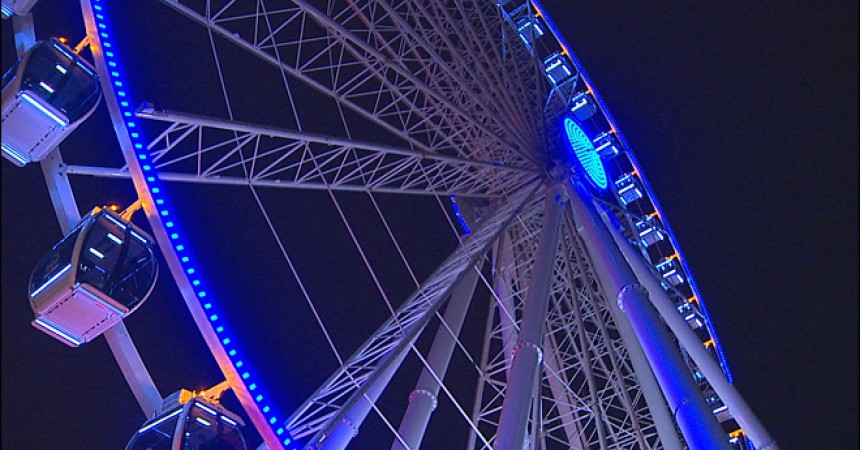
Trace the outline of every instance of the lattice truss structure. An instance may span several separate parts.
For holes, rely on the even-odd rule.
[[[346,190],[404,191],[479,196],[499,196],[502,183],[509,192],[543,172],[536,149],[543,147],[543,101],[547,89],[539,77],[541,69],[518,42],[505,35],[497,7],[491,2],[455,2],[449,5],[439,2],[329,2],[324,7],[299,1],[292,5],[262,2],[165,2],[208,29],[283,71],[284,79],[310,86],[399,139],[402,145],[386,145],[346,138],[336,138],[301,131],[301,119],[296,117],[296,131],[144,108],[139,116],[164,122],[168,125],[150,145],[166,180],[270,186],[329,187]],[[74,175],[127,176],[125,170],[74,166],[67,169]],[[340,114],[347,135],[359,133]]]
[[[531,414],[528,438],[534,448],[659,448],[657,435],[639,386],[602,290],[590,268],[588,256],[575,227],[570,211],[566,210],[552,276],[552,286],[543,347],[543,372]],[[543,214],[543,203],[537,201],[524,211],[496,244],[495,283],[497,296],[493,304],[497,309],[489,326],[481,363],[484,376],[479,388],[480,408],[476,417],[481,430],[491,437],[495,431],[506,390],[507,375],[517,339],[518,323],[522,315],[522,304],[528,290]]]
[[[213,31],[282,69],[284,73],[337,99],[339,104],[372,120],[416,149],[522,167],[536,160],[534,150],[541,141],[534,115],[523,117],[509,113],[527,106],[534,113],[546,97],[543,84],[536,81],[533,61],[501,55],[502,25],[496,4],[489,2],[412,2],[350,1],[308,2],[299,0],[285,6],[281,2],[169,2],[169,4]]]
[[[295,123],[281,128],[143,106],[137,113],[154,132],[148,148],[162,180],[252,186],[467,197],[483,205],[470,235],[461,237],[461,245],[284,423],[290,435],[305,448],[316,448],[345,425],[358,425],[370,411],[383,416],[374,403],[407,355],[416,351],[419,334],[443,311],[457,285],[487,258],[492,264],[492,277],[481,279],[491,290],[483,347],[473,351],[458,346],[476,363],[477,385],[473,398],[457,398],[443,386],[440,395],[454,401],[470,432],[466,448],[489,448],[493,445],[529,287],[546,206],[547,168],[559,151],[558,117],[570,111],[570,100],[578,92],[591,92],[564,51],[556,52],[570,70],[565,80],[552,79],[550,63],[533,42],[538,36],[523,34],[522,23],[534,24],[538,14],[525,2],[526,15],[510,13],[510,2],[452,0],[448,1],[248,1],[164,0],[165,4],[204,27],[209,33],[242,49],[279,71]],[[565,206],[553,264],[540,372],[526,430],[531,449],[662,449],[656,427],[609,302],[616,300],[599,285],[570,207]],[[307,86],[334,102],[343,133],[338,136],[314,133],[303,124],[301,106],[290,92]],[[641,224],[654,218],[654,205],[637,206],[649,200],[646,193],[621,203],[617,189],[595,200],[616,215],[621,233],[641,249]],[[700,311],[690,287],[665,285],[681,313]],[[128,177],[129,169],[70,165],[63,169],[69,174]],[[672,256],[653,245],[642,253],[651,266]],[[700,375],[696,379],[706,396],[714,397],[708,382]],[[397,418],[382,417],[398,441]],[[372,138],[377,131],[386,134],[385,144]],[[629,162],[619,171],[638,174]],[[690,358],[686,358],[692,374],[699,374]],[[651,230],[668,233],[657,221]],[[616,132],[607,119],[602,119],[608,131]],[[372,125],[370,132],[355,123]],[[533,22],[513,22],[524,16]],[[666,278],[655,269],[651,275]]]

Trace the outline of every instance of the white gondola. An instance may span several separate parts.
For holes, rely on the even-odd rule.
[[[570,104],[571,105],[570,110],[580,122],[584,121],[593,116],[597,110],[597,106],[591,95],[587,92],[583,91],[578,93],[571,99]]]
[[[608,160],[616,156],[621,152],[612,133],[608,132],[603,132],[592,140],[595,150],[600,157],[605,160]]]
[[[97,74],[92,66],[81,58],[71,49],[55,38],[37,43],[4,74],[2,81],[2,155],[17,166],[23,166],[32,161],[39,161],[43,158],[94,111],[101,97],[101,90]]]
[[[95,208],[68,234],[41,259],[32,273],[29,285],[29,302],[36,315],[32,325],[69,346],[76,347],[90,341],[135,311],[146,299],[154,288],[158,267],[153,248],[153,238],[115,212],[105,209]]]
[[[643,197],[643,191],[637,178],[632,174],[624,174],[614,182],[616,196],[617,196],[620,203],[624,206],[626,206]]]
[[[650,217],[645,219],[636,221],[635,224],[636,231],[639,237],[640,244],[644,247],[650,246],[665,239],[665,235],[664,233],[658,224],[655,218]]]
[[[545,72],[548,79],[554,86],[558,86],[566,81],[571,79],[575,72],[570,62],[560,51],[551,55],[545,59],[544,64]]]
[[[165,399],[159,412],[152,418],[146,421],[132,437],[125,449],[130,450],[246,450],[246,444],[240,430],[244,423],[239,417],[219,404],[200,397],[183,388]]]
[[[680,284],[686,282],[684,276],[676,260],[672,258],[665,259],[656,265],[655,267],[665,282],[667,282],[672,286],[677,286]]]

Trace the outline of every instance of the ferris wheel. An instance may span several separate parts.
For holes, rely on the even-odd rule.
[[[736,390],[703,301],[667,221],[632,151],[578,60],[538,1],[435,2],[385,1],[200,2],[171,0],[145,7],[101,0],[81,1],[87,39],[73,49],[55,41],[41,45],[73,62],[89,51],[91,75],[97,76],[123,160],[68,154],[12,151],[4,129],[4,155],[18,166],[41,161],[66,235],[54,253],[76,242],[71,258],[106,255],[88,240],[99,226],[119,226],[127,235],[104,234],[117,245],[157,243],[169,273],[226,382],[202,395],[182,391],[163,399],[121,322],[144,302],[146,294],[134,294],[103,326],[70,333],[49,302],[35,302],[69,276],[43,270],[30,289],[39,328],[69,345],[80,346],[104,333],[146,417],[128,447],[167,426],[177,435],[226,427],[233,446],[245,445],[233,435],[244,419],[221,407],[213,391],[231,390],[265,448],[312,449],[375,448],[384,441],[393,448],[591,449],[778,448]],[[291,380],[263,375],[269,362],[242,345],[288,323],[300,328],[275,335],[281,346],[315,346],[320,359],[301,363],[318,369],[317,384],[299,399],[278,403]],[[82,221],[67,176],[131,180],[150,229],[143,231],[130,224],[133,207],[118,215],[97,208]],[[320,216],[336,222],[340,237],[294,224]],[[266,308],[269,322],[254,326],[236,315],[246,308]],[[348,258],[358,276],[346,276],[332,261]],[[153,60],[146,33],[164,33]],[[34,105],[34,117],[53,109],[29,98],[15,105]],[[218,295],[239,279],[243,295]],[[243,265],[263,265],[253,274],[240,274]],[[152,276],[151,258],[137,262]],[[274,346],[271,359],[288,350]],[[4,75],[4,122],[8,94]],[[197,428],[176,426],[183,419]]]

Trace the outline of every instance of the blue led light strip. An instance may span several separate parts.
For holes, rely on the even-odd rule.
[[[137,185],[136,172],[141,172],[146,188],[152,197],[156,218],[161,220],[169,242],[193,293],[208,321],[207,331],[213,330],[219,342],[214,343],[206,339],[217,360],[219,353],[228,356],[230,367],[221,369],[226,375],[235,373],[239,376],[232,378],[248,391],[236,394],[240,397],[253,398],[252,404],[242,403],[252,420],[256,417],[264,418],[267,429],[261,429],[261,423],[254,422],[263,437],[274,436],[275,442],[266,441],[271,448],[276,444],[291,445],[291,449],[298,448],[278,419],[245,361],[241,359],[234,337],[231,337],[214,299],[207,294],[198,269],[192,262],[190,252],[179,231],[176,219],[172,216],[165,190],[161,183],[142,135],[136,122],[130,93],[122,73],[105,6],[108,0],[92,0],[82,2],[94,53],[98,57],[101,51],[104,59],[102,82],[107,85],[105,98],[110,101],[109,93],[114,91],[120,118],[119,123],[114,115],[117,110],[109,106],[117,133],[121,143],[127,139],[133,149],[134,157],[129,166]],[[204,327],[197,323],[205,337]],[[170,256],[164,248],[166,258]]]
[[[471,235],[471,231],[460,211],[459,206],[456,199],[456,195],[452,194],[450,197],[452,202],[452,207],[454,211],[456,217],[457,217],[465,235]]]
[[[583,67],[570,49],[559,30],[551,20],[538,0],[530,0],[543,17],[551,31],[560,44],[566,51],[587,85],[591,88],[592,93],[608,121],[615,130],[621,144],[625,149],[631,161],[636,168],[642,182],[662,220],[670,240],[677,252],[683,267],[687,274],[688,281],[699,302],[700,308],[705,318],[707,328],[714,342],[720,364],[729,382],[733,384],[733,378],[724,353],[706,308],[704,300],[697,287],[692,274],[687,264],[680,246],[677,241],[666,217],[663,213],[658,201],[645,177],[644,173],[630,148],[604,102],[597,92]]]

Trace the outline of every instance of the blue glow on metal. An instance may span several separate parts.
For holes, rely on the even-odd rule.
[[[454,211],[456,217],[457,217],[461,227],[463,229],[464,235],[471,235],[471,231],[468,225],[462,215],[460,211],[459,206],[456,200],[456,195],[452,194],[450,197],[452,202],[452,207]]]
[[[76,346],[80,346],[84,341],[74,337],[70,334],[49,322],[39,317],[34,320],[35,323],[44,328],[48,330],[57,336],[62,338],[72,343]]]
[[[114,50],[104,52],[107,64],[111,69],[110,75],[115,79],[113,84],[124,89],[115,92],[119,98],[120,113],[125,119],[126,128],[136,128],[136,123],[130,119],[134,116],[134,112],[131,108],[130,92],[127,88],[127,81],[122,75],[121,65]],[[153,166],[149,167],[145,180],[150,193],[157,196],[156,206],[159,216],[165,216],[169,214],[168,200],[162,192],[161,184],[157,171]],[[97,27],[105,32],[100,34],[102,40],[101,45],[106,48],[113,48],[113,43],[108,39],[112,34],[107,17],[107,13],[102,5],[106,3],[102,0],[91,0]],[[147,152],[145,141],[139,132],[128,132],[131,143],[139,160],[146,160],[151,156]],[[219,321],[218,308],[217,302],[207,298],[207,302],[210,306],[209,311],[214,311],[208,317],[211,322],[220,321],[216,331],[222,333],[224,329],[223,320]],[[237,367],[245,364],[239,358],[238,353],[231,339],[226,339],[226,343],[233,344],[231,349],[223,349]],[[179,233],[173,231],[170,235],[172,246],[177,251],[188,251],[186,247],[187,243],[181,243],[178,239]],[[198,298],[207,297],[206,292],[199,280],[194,280],[190,281]],[[190,258],[184,256],[182,260],[186,273],[190,275],[195,273],[195,268],[186,266]],[[277,422],[276,415],[266,415],[268,422],[273,425]],[[175,221],[166,221],[163,226],[170,229],[176,227]],[[254,391],[258,389],[257,383],[251,383],[246,386],[249,391]],[[243,374],[243,379],[249,379],[251,372],[247,371]],[[278,428],[278,435],[283,434],[283,428]],[[289,438],[284,442],[292,442]],[[158,422],[149,426],[156,426]],[[276,427],[270,427],[274,431]]]
[[[208,413],[213,416],[217,416],[218,412],[200,403],[195,402],[194,406]]]
[[[615,128],[617,137],[622,146],[626,151],[631,161],[638,171],[642,182],[655,208],[661,217],[670,241],[680,257],[681,263],[687,275],[689,285],[699,300],[700,308],[705,318],[705,324],[714,342],[720,364],[729,382],[733,384],[733,377],[721,345],[707,310],[703,297],[698,289],[691,271],[688,267],[681,248],[676,239],[669,223],[658,201],[645,177],[641,167],[635,157],[621,131],[616,125],[615,121],[605,103],[599,95],[593,83],[581,63],[576,57],[558,29],[547,14],[545,10],[538,0],[530,0],[541,13],[548,27],[562,46],[568,50],[568,55],[585,83],[591,88],[593,97],[597,101],[607,120]]]
[[[90,247],[88,251],[100,259],[102,259],[104,258],[104,254],[103,254],[94,248]]]
[[[51,41],[53,46],[70,60],[76,59],[75,58],[75,56],[62,44],[58,41],[52,39]]]
[[[30,294],[30,297],[33,298],[36,296],[71,269],[71,264],[67,265],[39,287]]]
[[[218,418],[222,421],[226,423],[235,427],[239,424],[235,421],[226,416],[222,415]]]
[[[66,69],[62,66],[58,64],[56,66],[55,64],[55,69],[58,71],[62,74],[66,74],[67,73],[67,69]]]
[[[161,424],[173,417],[177,415],[183,410],[178,409],[142,428],[138,430],[138,434],[141,434],[148,430]]]
[[[60,126],[64,127],[68,126],[68,122],[46,108],[39,102],[31,96],[26,92],[20,94],[20,97],[28,103],[33,106],[39,110],[54,121]]]
[[[211,422],[200,417],[195,417],[195,421],[207,427],[209,427],[211,426]]]
[[[108,232],[107,237],[114,242],[119,245],[120,245],[124,242],[122,240],[115,236],[111,233],[109,233]]]
[[[41,87],[45,90],[50,94],[53,94],[55,90],[53,90],[55,89],[44,82],[40,82],[39,85]]]
[[[109,214],[105,214],[104,217],[118,226],[121,230],[125,230],[128,226],[126,224],[119,221]]]
[[[8,156],[21,163],[21,166],[28,164],[30,162],[30,158],[23,154],[4,142],[2,144],[2,152]]]
[[[599,156],[595,151],[593,143],[575,121],[569,117],[564,118],[564,127],[568,141],[580,165],[587,175],[593,185],[601,189],[606,189],[608,182],[605,170]]]
[[[133,230],[131,230],[130,233],[134,238],[140,241],[145,244],[148,242],[145,238]]]

